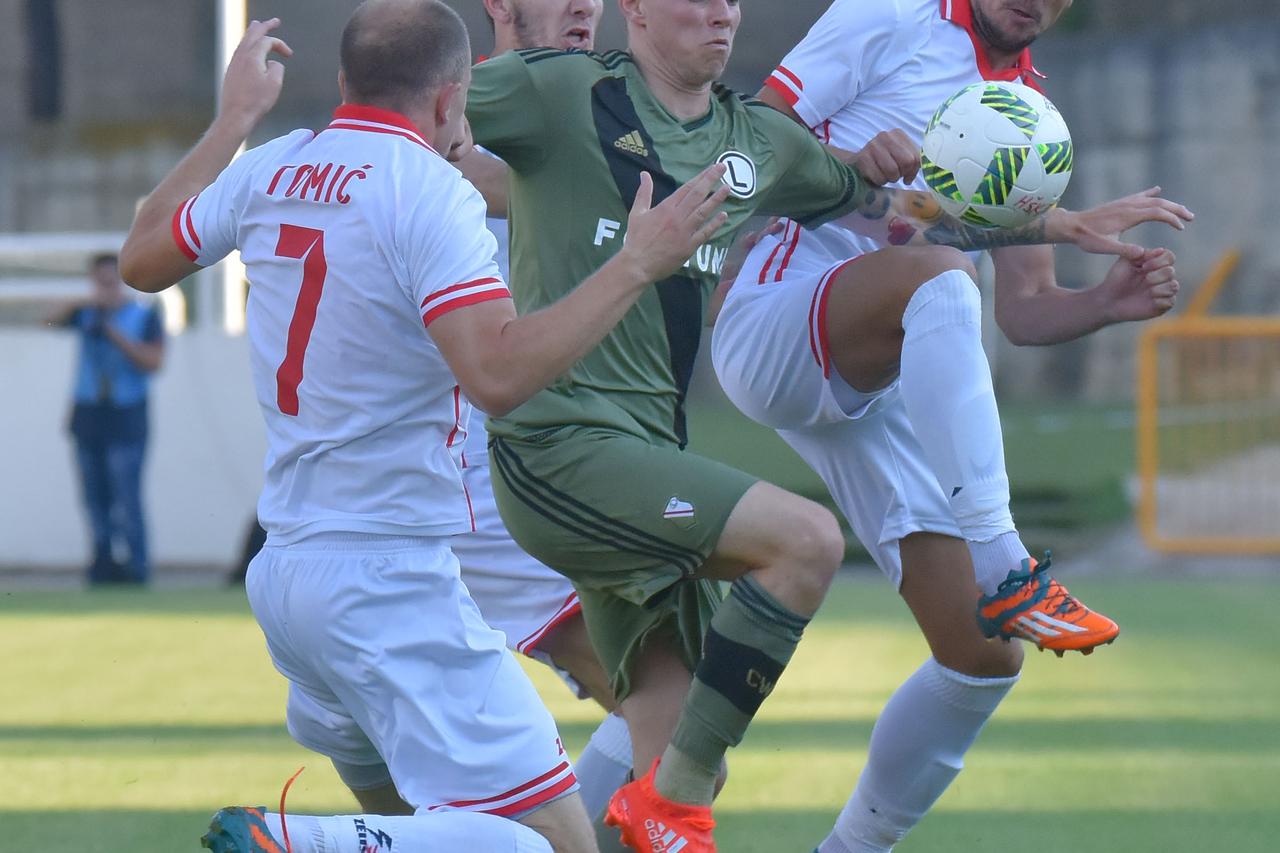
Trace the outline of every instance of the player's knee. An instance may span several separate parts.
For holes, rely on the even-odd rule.
[[[844,537],[837,519],[828,509],[807,500],[802,512],[788,524],[787,549],[788,553],[786,562],[793,568],[795,584],[805,586],[809,591],[820,596],[824,595],[843,559],[845,547]]]
[[[983,640],[970,644],[968,648],[952,648],[940,658],[935,652],[935,657],[945,666],[963,674],[978,678],[1001,678],[1015,676],[1021,671],[1024,658],[1024,649],[1019,641]]]
[[[956,271],[964,273],[976,284],[977,280],[977,272],[975,264],[968,254],[955,248],[943,246],[935,246],[921,249],[921,260],[922,268],[921,272],[927,280],[934,278],[947,272]]]
[[[580,796],[576,793],[558,799],[518,819],[518,821],[543,836],[549,843],[554,853],[587,853],[597,850],[592,829]]]

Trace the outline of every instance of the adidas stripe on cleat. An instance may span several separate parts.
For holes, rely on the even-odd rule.
[[[681,853],[688,845],[688,839],[674,830],[668,828],[665,824],[651,820],[646,820],[645,827],[652,851],[662,851],[662,853]]]
[[[670,801],[660,795],[653,785],[658,763],[656,759],[648,773],[643,777],[625,785],[616,792],[609,802],[604,823],[620,830],[623,845],[639,853],[713,853],[716,849],[712,833],[714,824],[710,807],[692,805]]]
[[[1042,650],[1050,649],[1060,657],[1067,651],[1079,651],[1087,655],[1097,646],[1112,643],[1118,635],[1119,627],[1111,619],[1086,607],[1070,594],[1065,587],[1049,575],[1050,555],[1046,554],[1043,563],[1027,557],[1022,563],[1021,571],[1011,571],[993,595],[980,597],[977,615],[979,626],[987,638],[1022,639],[1033,643]]]

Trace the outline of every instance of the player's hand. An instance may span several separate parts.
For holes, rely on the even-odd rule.
[[[653,181],[649,173],[643,172],[630,214],[623,247],[618,254],[647,283],[659,280],[675,272],[727,221],[728,214],[719,209],[729,194],[729,187],[721,181],[726,168],[721,164],[714,164],[676,190],[656,207],[652,207]]]
[[[1146,250],[1140,257],[1133,259],[1118,258],[1098,287],[1099,294],[1105,302],[1109,322],[1141,321],[1159,317],[1171,310],[1175,303],[1179,288],[1174,265],[1176,259],[1173,251],[1158,248]]]
[[[1161,190],[1158,186],[1079,212],[1056,209],[1046,215],[1046,236],[1053,242],[1071,242],[1086,252],[1117,255],[1128,260],[1137,260],[1145,251],[1142,247],[1122,241],[1119,236],[1134,226],[1147,222],[1162,222],[1178,230],[1183,230],[1188,222],[1194,220],[1194,214],[1182,205],[1160,197]]]
[[[231,58],[224,77],[218,116],[219,121],[230,122],[246,136],[258,122],[276,103],[283,85],[284,66],[279,62],[269,58],[273,53],[286,58],[293,55],[287,43],[269,34],[281,24],[277,17],[263,22],[251,21]]]
[[[853,155],[852,163],[865,178],[874,184],[883,185],[899,180],[909,183],[914,180],[921,166],[921,153],[919,148],[901,128],[879,132],[859,151]]]

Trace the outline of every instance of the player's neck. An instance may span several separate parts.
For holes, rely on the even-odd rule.
[[[1012,53],[999,50],[989,45],[983,44],[982,48],[989,66],[994,71],[1003,71],[1015,67],[1022,54],[1022,50]]]
[[[710,108],[711,82],[692,84],[682,79],[672,66],[658,57],[641,50],[633,50],[633,57],[648,87],[656,100],[679,121],[688,121],[705,115]]]
[[[498,30],[495,34],[495,40],[493,49],[489,56],[494,57],[501,55],[512,50],[524,49],[533,45],[521,45],[517,41],[514,33],[508,33],[502,30]]]
[[[433,150],[440,151],[437,141],[438,129],[434,119],[434,110],[430,107],[421,107],[416,109],[408,109],[400,112],[418,132],[422,139],[430,145]]]

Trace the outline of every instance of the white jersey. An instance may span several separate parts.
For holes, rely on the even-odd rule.
[[[965,85],[987,79],[1018,80],[1035,86],[1029,51],[1024,51],[1015,67],[998,73],[990,68],[983,53],[975,49],[969,0],[836,0],[765,81],[823,141],[850,151],[860,150],[878,133],[898,127],[919,144],[923,139],[925,126],[941,103]],[[846,259],[884,247],[876,241],[833,223],[808,232],[789,220],[782,234],[762,240],[743,271],[753,276],[746,281],[763,284],[782,280],[788,270],[809,273],[821,272]],[[919,175],[911,187],[926,189]]]
[[[431,323],[450,311],[510,295],[494,261],[494,239],[482,226],[485,205],[473,187],[428,145],[404,116],[374,108],[343,105],[322,133],[299,130],[247,152],[174,214],[173,233],[179,248],[196,263],[207,266],[239,247],[251,286],[247,314],[253,379],[267,429],[266,478],[258,518],[277,545],[322,532],[365,533],[401,536],[439,536],[471,530],[473,525],[459,466],[469,409],[444,358],[429,335]]]

